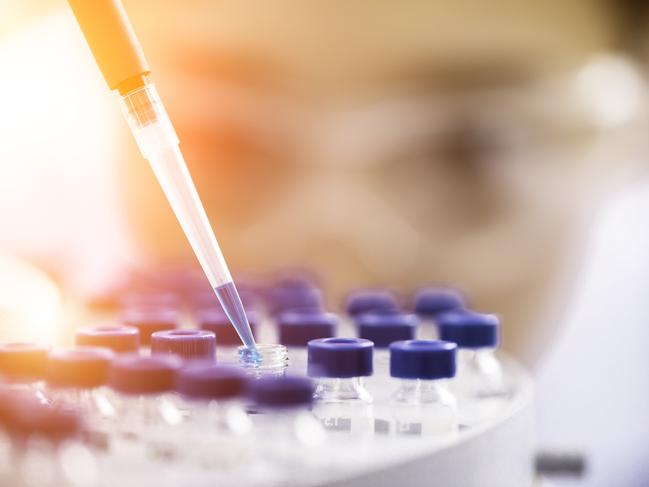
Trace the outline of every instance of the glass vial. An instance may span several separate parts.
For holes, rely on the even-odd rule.
[[[310,341],[308,345],[308,360],[307,371],[309,376],[317,379],[314,396],[315,402],[313,411],[328,431],[357,435],[365,435],[372,434],[374,430],[373,399],[363,382],[363,378],[373,375],[373,343],[367,339],[349,338],[324,338]]]
[[[400,380],[400,386],[391,398],[390,405],[392,419],[389,426],[389,432],[399,436],[432,436],[456,432],[459,425],[456,399],[447,386],[447,381],[455,375],[457,346],[453,343],[435,340],[410,340],[396,342],[390,345],[390,373],[392,377]]]
[[[73,405],[79,409],[84,419],[82,434],[87,444],[102,450],[108,449],[110,445],[110,437],[116,426],[117,417],[114,402],[111,398],[111,393],[106,386],[109,368],[115,354],[109,349],[94,347],[79,347],[74,349],[61,350],[50,353],[47,364],[46,382],[50,401],[55,405],[68,406]]]
[[[318,469],[324,465],[323,459],[328,457],[323,448],[325,444],[325,431],[320,423],[309,410],[313,401],[314,386],[312,380],[302,376],[285,376],[280,378],[266,377],[253,381],[249,389],[249,398],[258,413],[253,416],[254,426],[254,437],[258,439],[255,444],[256,456],[251,468],[252,480],[263,480],[263,484],[282,485],[293,484],[294,479],[316,474]]]
[[[178,357],[171,355],[163,355],[144,357],[134,354],[118,356],[114,359],[109,370],[108,384],[116,393],[116,403],[118,431],[115,441],[121,445],[115,449],[133,457],[141,455],[150,459],[167,461],[177,457],[176,435],[183,420],[183,412],[177,407],[178,399],[174,391],[177,374],[183,362]]]
[[[252,349],[244,346],[239,347],[239,363],[248,375],[257,378],[268,376],[279,377],[285,374],[289,360],[287,348],[283,345],[275,344],[257,344],[256,348]]]
[[[498,316],[467,311],[455,311],[441,315],[437,318],[440,335],[442,339],[456,343],[459,349],[457,375],[450,385],[458,398],[461,423],[469,426],[487,421],[495,417],[506,405],[511,392],[499,360],[495,354],[499,339],[499,321]]]
[[[247,385],[247,376],[241,369],[224,365],[200,366],[187,367],[180,371],[177,382],[177,391],[181,396],[187,413],[177,439],[182,445],[182,451],[186,461],[204,468],[209,468],[225,481],[229,478],[239,478],[243,475],[252,458],[250,436],[252,423],[245,411],[242,399]]]

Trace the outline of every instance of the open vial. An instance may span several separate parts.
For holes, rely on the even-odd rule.
[[[257,344],[255,349],[242,346],[238,348],[240,366],[250,375],[256,378],[268,376],[282,376],[285,374],[289,359],[286,346],[278,344]]]

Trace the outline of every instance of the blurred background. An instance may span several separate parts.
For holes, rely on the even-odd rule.
[[[538,441],[541,445],[576,448],[588,455],[587,476],[570,482],[582,485],[648,485],[649,473],[643,454],[649,446],[648,340],[649,235],[643,224],[649,207],[647,171],[649,5],[639,1],[588,0],[527,2],[509,0],[449,1],[264,2],[189,0],[180,1],[124,0],[180,138],[183,151],[224,252],[236,274],[262,274],[290,267],[311,267],[323,278],[334,308],[345,290],[370,285],[387,285],[405,294],[426,283],[448,283],[464,289],[476,307],[503,316],[503,347],[533,369],[537,382]],[[2,338],[56,341],[74,318],[75,305],[110,289],[135,270],[160,266],[196,267],[195,260],[147,164],[139,154],[64,0],[0,0],[0,331]]]

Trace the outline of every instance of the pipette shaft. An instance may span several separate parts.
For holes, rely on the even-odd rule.
[[[143,157],[148,160],[197,258],[225,312],[237,331],[245,346],[255,348],[255,342],[239,295],[190,175],[179,147],[179,140],[154,86],[147,78],[150,71],[132,27],[120,0],[68,0],[98,65],[110,88],[119,90],[124,113]]]

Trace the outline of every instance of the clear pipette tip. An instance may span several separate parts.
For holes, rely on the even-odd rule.
[[[256,350],[255,340],[243,305],[234,282],[229,282],[213,288],[217,297],[225,313],[235,328],[244,345],[248,348]]]
[[[148,83],[123,95],[121,99],[124,113],[143,157],[148,160],[178,220],[208,279],[212,283],[225,282],[213,288],[225,313],[235,328],[245,347],[256,351],[256,344],[242,302],[232,279],[180,150],[178,138],[153,84]]]

